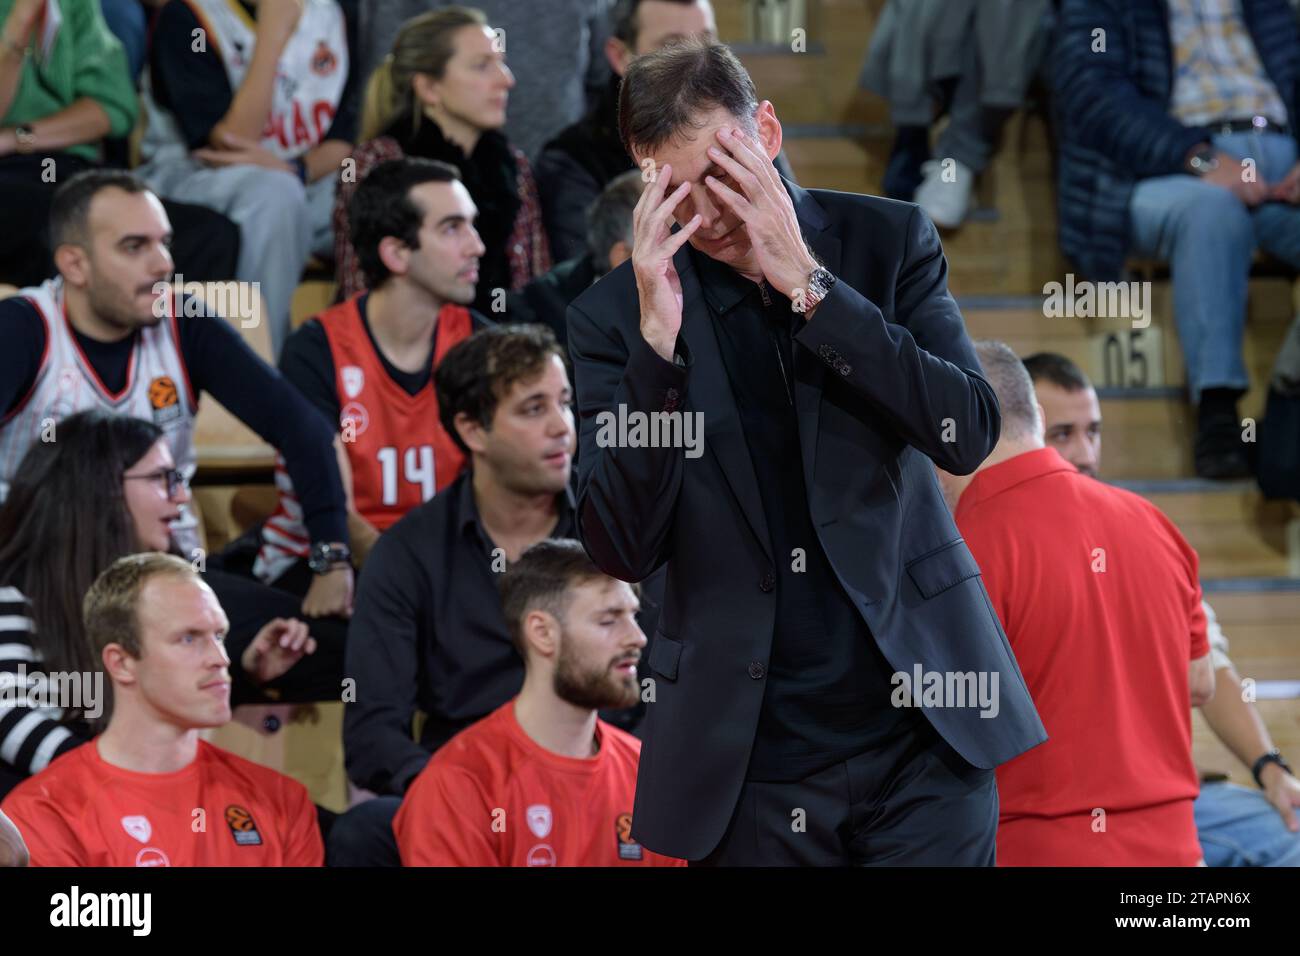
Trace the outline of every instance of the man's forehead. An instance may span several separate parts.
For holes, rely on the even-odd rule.
[[[593,608],[606,608],[619,606],[628,607],[638,607],[639,602],[630,584],[618,579],[602,575],[598,577],[585,580],[574,587],[574,596],[583,603]]]
[[[548,355],[547,361],[540,373],[513,382],[506,396],[506,401],[517,401],[539,392],[562,392],[570,387],[566,370],[560,357],[552,353]]]
[[[424,211],[427,219],[439,220],[451,216],[462,215],[470,219],[477,215],[477,209],[466,187],[458,179],[444,182],[432,181],[421,183],[411,189],[411,196]]]
[[[1092,387],[1071,391],[1050,382],[1040,382],[1035,384],[1036,395],[1049,419],[1047,423],[1049,427],[1056,421],[1099,420],[1101,416],[1099,402],[1095,391]]]
[[[87,214],[87,222],[93,231],[107,230],[125,235],[143,233],[151,230],[163,233],[170,230],[170,224],[164,207],[158,197],[149,191],[133,193],[114,187],[109,187],[101,190],[92,197]]]
[[[140,620],[155,626],[165,633],[171,633],[192,628],[227,627],[226,616],[214,592],[203,580],[177,574],[159,573],[149,578],[142,587],[138,603]]]
[[[667,163],[673,166],[670,182],[675,185],[681,182],[684,176],[693,179],[711,164],[712,160],[708,155],[708,148],[717,145],[716,131],[725,126],[738,127],[741,122],[720,106],[709,114],[697,114],[690,125],[678,131],[667,141],[655,149],[644,152],[636,149],[635,156],[639,165],[644,166],[646,158],[653,160],[655,171]]]

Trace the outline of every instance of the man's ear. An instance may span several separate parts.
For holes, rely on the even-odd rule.
[[[634,57],[633,53],[621,39],[612,36],[606,39],[604,51],[613,72],[620,77],[624,76],[629,65]]]
[[[1045,443],[1045,425],[1046,419],[1045,410],[1041,403],[1035,402],[1035,407],[1037,415],[1037,419],[1035,427],[1035,433],[1036,437],[1040,443]]]
[[[403,241],[393,236],[386,236],[381,239],[378,248],[378,253],[381,260],[390,273],[401,276],[407,274],[409,263],[410,249]]]
[[[89,285],[90,279],[90,270],[89,257],[83,247],[69,243],[63,243],[54,251],[54,260],[57,270],[67,284],[80,289]]]
[[[769,159],[774,160],[781,150],[783,139],[782,127],[777,117],[772,103],[767,99],[760,103],[755,115],[755,119],[759,139],[762,144]]]
[[[113,684],[131,685],[137,682],[134,671],[135,659],[130,656],[120,644],[111,643],[105,646],[101,654],[101,659],[105,673]]]
[[[465,412],[461,412],[456,414],[453,420],[453,425],[464,444],[473,452],[482,454],[486,448],[485,433],[487,429],[477,420]]]
[[[560,630],[558,622],[552,614],[539,609],[534,609],[527,612],[522,623],[522,632],[523,642],[528,649],[545,658],[554,658],[559,648]]]

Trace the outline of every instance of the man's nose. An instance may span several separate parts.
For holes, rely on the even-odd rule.
[[[207,664],[211,667],[224,668],[228,667],[231,662],[225,647],[224,640],[215,634],[210,641],[209,648],[209,652]]]
[[[154,245],[154,253],[150,266],[152,273],[165,272],[170,276],[174,267],[173,259],[167,246],[161,243]]]
[[[690,191],[689,207],[683,211],[682,221],[688,222],[692,216],[698,214],[701,218],[699,233],[707,233],[715,224],[721,216],[721,210],[710,193],[707,186],[700,184],[693,184]]]
[[[486,247],[476,229],[471,227],[471,233],[472,239],[469,255],[482,258],[486,251]]]
[[[1074,446],[1071,450],[1070,460],[1078,465],[1084,465],[1095,470],[1098,464],[1098,456],[1092,443],[1085,438],[1079,438],[1074,442]]]

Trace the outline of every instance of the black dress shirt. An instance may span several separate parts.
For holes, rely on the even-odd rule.
[[[751,781],[796,781],[864,751],[914,724],[910,712],[890,706],[891,672],[865,622],[840,587],[813,527],[802,465],[794,393],[794,337],[806,319],[791,309],[790,301],[769,286],[756,284],[727,266],[692,249],[758,482],[775,566],[776,621],[759,724],[748,771]]]

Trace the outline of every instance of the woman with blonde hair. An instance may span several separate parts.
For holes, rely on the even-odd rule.
[[[512,147],[503,134],[509,91],[515,82],[484,15],[474,8],[451,6],[414,17],[403,25],[388,56],[373,73],[366,91],[359,146],[353,151],[354,169],[345,164],[336,198],[334,216],[340,300],[364,290],[366,284],[349,237],[348,204],[358,184],[379,163],[408,156],[442,160],[456,167],[479,211],[475,226],[487,250],[480,262],[475,309],[490,315],[496,289],[515,290],[551,267],[535,182],[525,155]]]

